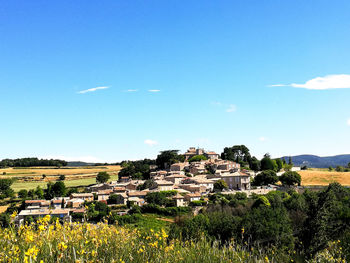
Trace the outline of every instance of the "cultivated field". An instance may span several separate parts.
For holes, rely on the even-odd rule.
[[[343,185],[350,185],[350,172],[342,172],[330,171],[323,169],[313,169],[309,170],[306,170],[298,171],[302,178],[302,185],[327,185],[333,182],[338,182]]]
[[[77,186],[84,186],[92,184],[96,182],[95,178],[98,172],[104,171],[108,172],[111,176],[111,180],[118,180],[118,173],[120,169],[120,166],[88,166],[84,167],[64,167],[60,168],[54,167],[50,167],[10,168],[0,169],[0,178],[14,178],[17,180],[13,183],[12,188],[16,191],[23,189],[27,189],[27,190],[36,188],[38,186],[45,188],[48,182],[51,181],[53,182],[59,180],[60,175],[65,175],[65,181],[66,186],[70,187]]]

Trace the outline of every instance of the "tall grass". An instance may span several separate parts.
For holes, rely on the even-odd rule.
[[[240,245],[231,242],[225,247],[216,242],[210,242],[205,239],[195,242],[175,240],[169,240],[166,231],[162,230],[158,231],[141,232],[135,229],[101,223],[95,225],[86,223],[67,223],[61,224],[57,221],[50,224],[50,216],[46,216],[35,223],[18,227],[0,228],[0,262],[125,262],[219,262],[278,262],[272,257],[267,256],[260,251],[242,249]]]

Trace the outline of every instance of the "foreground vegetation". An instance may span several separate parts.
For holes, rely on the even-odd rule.
[[[294,251],[282,252],[273,247],[262,249],[258,247],[249,247],[245,244],[235,242],[235,240],[231,240],[224,244],[217,241],[211,241],[203,237],[194,241],[183,241],[179,239],[170,239],[167,232],[163,229],[158,231],[151,229],[147,232],[120,226],[110,225],[105,223],[93,224],[66,223],[62,224],[47,216],[35,223],[18,227],[13,226],[0,230],[0,244],[2,248],[0,255],[0,262],[106,262],[234,262],[291,262],[296,259]],[[315,256],[310,262],[343,262],[342,249],[338,241],[329,246],[328,250],[322,251]]]

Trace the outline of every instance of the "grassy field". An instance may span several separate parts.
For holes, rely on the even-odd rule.
[[[23,189],[34,189],[38,186],[45,188],[48,182],[50,181],[54,182],[58,180],[60,175],[65,175],[65,182],[66,186],[70,187],[79,186],[84,186],[96,183],[96,176],[98,172],[104,171],[108,172],[111,176],[111,180],[118,180],[118,173],[120,169],[120,166],[88,166],[86,167],[64,167],[60,168],[54,167],[41,167],[19,168],[10,168],[0,169],[0,178],[14,178],[17,180],[13,183],[12,188],[16,191]],[[45,175],[45,178],[42,176]]]
[[[343,185],[349,186],[350,184],[350,172],[344,172],[328,171],[328,169],[312,169],[308,170],[304,170],[297,172],[301,175],[302,179],[302,185],[327,185],[333,182],[338,182]]]

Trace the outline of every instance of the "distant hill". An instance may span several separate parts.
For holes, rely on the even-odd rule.
[[[69,161],[67,164],[67,166],[77,167],[84,166],[93,166],[96,164],[94,163],[88,163],[80,161]]]
[[[341,155],[322,157],[314,155],[302,155],[292,156],[292,161],[295,166],[300,166],[307,165],[308,167],[319,168],[327,168],[330,166],[335,167],[339,165],[342,166],[347,166],[350,161],[350,154],[343,154],[345,155]],[[285,156],[285,158],[288,163],[288,160],[289,156]]]

